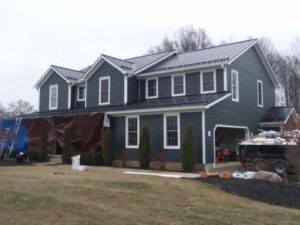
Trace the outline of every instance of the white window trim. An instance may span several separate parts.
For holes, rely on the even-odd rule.
[[[264,102],[263,99],[264,101],[263,90],[263,82],[261,80],[257,80],[257,106],[259,107],[263,107],[264,103]],[[263,104],[259,104],[259,84],[261,84],[261,96],[262,98],[261,101],[262,99],[261,103]]]
[[[205,71],[201,71],[200,76],[200,94],[216,93],[216,70],[203,70]],[[203,91],[203,73],[207,73],[208,72],[213,72],[214,85],[214,89],[210,91]]]
[[[85,101],[86,96],[86,92],[85,89],[86,89],[84,85],[80,85],[78,86],[77,87],[77,101]],[[84,98],[80,99],[79,96],[79,91],[80,87],[84,87]]]
[[[139,148],[140,134],[140,120],[138,115],[133,115],[129,116],[126,116],[126,123],[125,138],[126,148],[136,148],[134,149]],[[128,119],[132,119],[130,118],[136,118],[137,120],[137,145],[129,145],[128,140]]]
[[[110,104],[110,76],[106,76],[104,77],[100,77],[99,80],[99,105],[106,105]],[[106,102],[101,102],[101,82],[104,80],[108,80],[108,101]]]
[[[150,78],[146,79],[146,91],[145,89],[146,93],[146,99],[149,99],[158,98],[158,78],[157,77],[155,78]],[[148,93],[148,81],[151,80],[156,80],[156,95],[154,96],[149,96]]]
[[[181,96],[187,95],[186,94],[186,75],[184,74],[179,74],[175,75],[172,75],[171,90],[172,88],[172,97]],[[183,77],[183,93],[175,94],[174,91],[175,91],[174,86],[174,78],[176,77]]]
[[[58,104],[59,92],[58,85],[56,84],[54,85],[50,85],[49,88],[49,110],[54,110],[58,109]],[[51,91],[52,87],[56,87],[57,93],[56,103],[56,107],[51,107]]]
[[[178,113],[169,113],[171,114],[167,113],[169,114],[164,114],[164,131],[163,129],[164,135],[163,133],[164,139],[164,149],[180,149],[181,143],[180,145],[181,141],[180,126],[180,114]],[[165,119],[169,116],[177,116],[177,120],[178,130],[177,135],[178,141],[178,145],[176,146],[168,146],[167,143],[167,123],[166,125],[167,120]]]
[[[231,73],[231,91],[232,95],[232,101],[237,102],[239,102],[239,75],[238,71],[234,70],[232,70]],[[233,93],[233,77],[235,73],[236,75],[237,85],[237,89],[236,98],[233,97],[234,96]]]

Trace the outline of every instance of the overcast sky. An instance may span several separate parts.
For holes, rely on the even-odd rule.
[[[0,102],[5,105],[12,101],[22,98],[37,106],[37,92],[33,87],[35,83],[51,64],[63,66],[75,69],[80,69],[93,63],[102,52],[116,57],[125,58],[144,54],[151,45],[158,44],[166,34],[171,35],[179,28],[185,25],[192,25],[197,28],[205,28],[215,44],[224,39],[238,41],[253,37],[265,36],[271,39],[277,48],[283,51],[289,49],[290,44],[296,36],[300,36],[300,2],[296,0],[274,1],[253,0],[249,1],[219,0],[177,0],[159,0],[143,1],[124,0],[116,1],[112,0],[100,1],[84,0],[80,1],[72,0],[0,0]]]

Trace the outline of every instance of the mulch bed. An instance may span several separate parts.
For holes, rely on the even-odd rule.
[[[300,188],[295,185],[284,186],[283,184],[266,182],[264,181],[253,180],[233,179],[222,179],[215,177],[211,177],[207,178],[200,178],[192,179],[199,181],[211,184],[228,193],[239,196],[248,198],[252,200],[259,201],[273,205],[283,206],[291,208],[300,209]]]

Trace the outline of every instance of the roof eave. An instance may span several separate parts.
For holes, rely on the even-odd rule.
[[[58,74],[58,75],[68,83],[69,83],[71,82],[67,79],[61,74],[52,66],[50,66],[43,75],[36,83],[34,86],[34,88],[38,89],[44,84],[45,80],[47,80],[50,75],[52,75],[49,73],[54,72]]]

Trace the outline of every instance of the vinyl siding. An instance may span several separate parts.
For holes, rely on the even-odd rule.
[[[216,124],[240,126],[245,126],[249,128],[250,132],[257,133],[257,129],[259,128],[259,123],[268,108],[275,105],[275,91],[274,86],[258,56],[254,48],[251,48],[233,63],[228,69],[227,75],[228,79],[228,90],[231,91],[231,68],[239,72],[239,102],[233,102],[230,97],[206,111],[206,147],[207,163],[211,163],[214,161],[213,142],[213,131]],[[257,107],[257,97],[256,93],[257,89],[257,80],[263,80],[264,104],[263,108]],[[208,131],[210,131],[212,135],[208,137]]]
[[[157,115],[140,115],[140,135],[141,135],[143,127],[147,126],[149,130],[150,143],[151,147],[151,157],[153,161],[155,153],[160,151],[164,151],[166,155],[167,161],[172,162],[181,162],[181,153],[180,149],[164,149],[164,132],[163,128],[164,118],[163,114]],[[197,162],[200,163],[202,162],[202,116],[201,112],[197,112],[193,113],[180,113],[180,132],[181,136],[180,138],[182,144],[189,122],[193,125],[195,136],[197,140]],[[115,155],[119,155],[121,150],[125,148],[125,122],[125,117],[115,117],[111,119],[114,146],[113,147]],[[138,160],[138,149],[128,149],[129,154],[131,160]]]
[[[68,85],[66,81],[57,74],[54,71],[52,74],[41,87],[40,89],[39,110],[40,112],[49,111],[49,86],[52,85],[58,85],[58,109],[56,110],[67,110],[68,108]]]
[[[99,107],[99,78],[102,77],[109,76],[110,78],[110,106],[117,105],[123,105],[124,103],[124,75],[116,69],[107,63],[105,62],[100,66],[92,76],[88,79],[87,84],[87,107]]]

